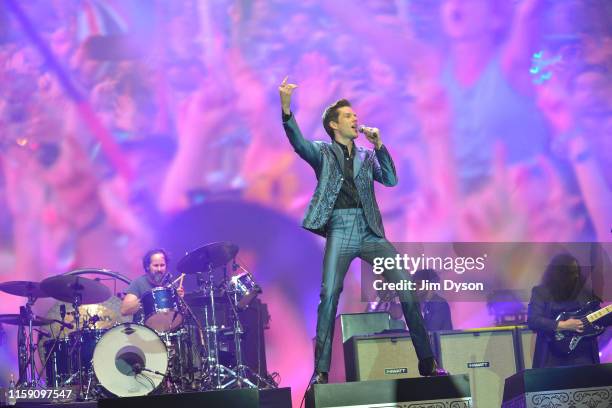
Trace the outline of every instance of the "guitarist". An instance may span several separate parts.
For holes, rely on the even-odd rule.
[[[591,311],[597,310],[600,300],[584,285],[585,280],[578,262],[572,255],[565,253],[554,256],[546,269],[540,285],[533,288],[528,310],[528,327],[537,332],[536,344],[533,359],[533,368],[538,368],[577,365],[599,364],[599,349],[596,336],[582,338],[575,349],[569,354],[556,352],[551,345],[556,332],[562,331],[569,332],[583,333],[585,329],[584,323],[580,319],[572,318],[556,321],[557,317],[560,313],[579,310],[591,302],[595,302],[594,307]],[[597,325],[610,325],[610,314],[606,318],[598,320]]]

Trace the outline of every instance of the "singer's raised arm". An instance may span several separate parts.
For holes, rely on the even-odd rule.
[[[315,170],[320,167],[321,159],[321,153],[319,144],[305,139],[301,132],[290,107],[292,93],[298,85],[287,83],[287,77],[285,77],[279,88],[281,101],[283,126],[286,134],[291,144],[298,155],[312,166]]]

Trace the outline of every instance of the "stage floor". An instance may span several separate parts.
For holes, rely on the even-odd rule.
[[[246,389],[221,390],[202,392],[196,392],[177,394],[153,395],[148,396],[104,399],[96,401],[55,403],[49,402],[19,401],[14,407],[33,408],[141,408],[152,408],[207,407],[229,407],[252,408],[291,408],[291,395],[290,388],[283,388],[264,390]]]

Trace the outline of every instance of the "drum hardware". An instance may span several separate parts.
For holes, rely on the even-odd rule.
[[[218,327],[215,312],[215,287],[214,270],[223,266],[223,281],[226,280],[227,263],[234,258],[238,251],[238,247],[234,244],[227,242],[217,242],[200,247],[184,256],[177,265],[177,269],[182,273],[195,274],[200,293],[206,293],[208,302],[204,311],[204,328],[199,328],[204,332],[206,355],[205,359],[208,377],[211,382],[210,388],[217,389],[222,389],[232,384],[227,382],[223,385],[223,379],[237,376],[236,372],[219,363]]]
[[[98,275],[111,277],[113,281],[114,279],[119,280],[129,285],[132,281],[130,279],[117,272],[108,269],[88,268],[82,268],[80,269],[76,269],[69,272],[65,273],[65,275],[69,275],[76,276],[93,274]],[[99,281],[104,279],[97,278],[94,280]],[[116,292],[116,290],[113,291]]]
[[[0,290],[32,298],[30,304],[21,308],[21,314],[0,316],[0,323],[21,325],[20,355],[33,357],[22,360],[24,384],[36,384],[47,370],[47,387],[78,386],[78,400],[85,400],[111,394],[117,396],[146,395],[156,391],[177,392],[238,387],[277,386],[244,364],[242,346],[244,330],[239,314],[262,292],[250,273],[234,261],[239,248],[232,243],[222,242],[204,246],[187,255],[178,263],[184,267],[183,272],[195,274],[199,288],[197,292],[186,294],[184,299],[176,294],[176,286],[181,287],[185,273],[167,285],[150,292],[149,313],[144,310],[148,326],[126,323],[112,327],[118,319],[118,305],[110,304],[110,291],[96,279],[88,279],[79,275],[98,272],[112,273],[106,270],[84,269],[48,278],[39,284],[34,282],[8,282],[0,285]],[[38,348],[47,355],[40,359],[45,362],[38,373],[34,364],[33,329],[48,324],[51,339],[45,341],[43,335],[39,335]],[[33,314],[31,308],[37,297],[52,297],[67,304],[55,304],[46,319]],[[234,271],[241,269],[239,274],[228,280],[228,264],[231,260]],[[196,315],[192,306],[204,306],[203,313]],[[66,312],[67,305],[74,310]]]
[[[70,353],[70,349],[74,347],[75,342],[69,342],[69,337],[75,338],[74,329],[74,313],[72,305],[58,301],[51,306],[46,315],[47,318],[54,321],[46,330],[51,334],[49,339],[39,337],[38,346],[40,361],[45,363],[39,368],[39,379],[46,373],[47,380],[45,384],[49,387],[77,386],[76,370],[78,370],[75,352]],[[105,330],[111,328],[116,324],[124,321],[119,312],[121,302],[118,297],[113,296],[101,303],[83,305],[79,307],[81,328],[84,329],[82,357],[84,364],[83,370],[85,381],[91,383],[89,395],[96,398],[95,378],[91,371],[91,359],[95,342]],[[61,325],[62,320],[67,326]],[[87,388],[87,384],[83,385]]]
[[[75,330],[75,348],[77,363],[76,372],[73,376],[78,375],[78,387],[77,400],[85,400],[89,399],[89,394],[92,377],[90,372],[86,394],[83,390],[82,334],[79,309],[80,305],[99,303],[104,301],[110,298],[111,294],[109,289],[95,280],[84,278],[78,275],[62,275],[50,277],[41,282],[41,288],[55,299],[66,302],[71,302],[74,310]]]
[[[24,322],[23,318],[26,314],[21,313],[23,307],[25,312],[27,312],[24,306],[20,306],[20,314],[4,314],[0,315],[0,323],[4,324],[15,325],[20,325]],[[32,313],[32,326],[42,326],[47,325],[53,323],[61,323],[53,319],[48,319],[41,316],[38,316]],[[73,325],[66,325],[71,327]],[[29,320],[27,324],[29,325]]]
[[[223,372],[227,372],[229,369],[219,363],[219,349],[217,333],[218,331],[217,320],[215,314],[214,283],[213,282],[212,265],[209,265],[208,281],[203,277],[201,273],[198,273],[197,280],[200,285],[201,290],[205,291],[208,290],[209,309],[205,308],[205,327],[204,331],[206,340],[207,358],[207,366],[212,372],[213,388],[220,389],[224,388],[221,382],[221,377]]]
[[[238,268],[244,272],[233,276],[230,280],[230,286],[235,294],[234,301],[238,309],[242,310],[246,309],[249,305],[258,295],[262,293],[262,289],[255,282],[250,272],[234,261],[232,267],[235,272]]]
[[[261,376],[249,367],[243,364],[242,348],[241,344],[244,331],[238,314],[239,310],[243,310],[263,291],[253,280],[250,272],[234,261],[233,265],[234,271],[238,268],[242,269],[245,273],[238,276],[248,276],[248,286],[246,280],[242,281],[239,279],[229,281],[234,282],[232,291],[226,291],[228,297],[233,296],[233,302],[229,299],[231,308],[234,315],[234,340],[236,360],[236,368],[237,376],[235,380],[242,389],[242,382],[252,388],[260,388],[248,379],[249,375],[257,379],[258,383],[263,383],[269,388],[277,388],[276,384],[269,381]]]
[[[239,249],[237,245],[229,242],[215,242],[198,248],[188,253],[181,259],[177,265],[177,270],[186,274],[196,274],[200,272],[208,272],[220,267],[225,267],[230,260],[234,259]]]
[[[178,297],[179,301],[184,309],[187,310],[188,317],[190,317],[192,322],[194,323],[197,329],[200,348],[199,351],[206,347],[205,343],[204,328],[198,320],[195,314],[191,308],[183,298]],[[193,361],[187,363],[187,367],[190,372],[188,374],[192,384],[195,382],[195,376],[194,378],[195,371],[193,371],[194,367],[190,367],[193,363]],[[192,340],[191,337],[188,341],[187,347],[189,347],[189,351],[192,352],[193,348]],[[182,355],[179,347],[178,354],[178,360],[181,365],[182,363],[181,359]],[[186,330],[186,335],[191,335],[188,326]],[[200,351],[198,353],[198,358],[201,359]],[[181,374],[184,374],[181,367]],[[181,286],[182,284],[182,278],[181,280]],[[182,379],[183,375],[181,375]]]
[[[239,316],[237,311],[245,309],[248,305],[261,291],[254,281],[250,273],[235,262],[235,257],[239,248],[234,244],[226,242],[218,242],[201,247],[189,253],[180,260],[177,267],[182,273],[195,273],[200,292],[205,301],[200,303],[205,306],[204,311],[206,362],[207,372],[210,384],[209,388],[222,389],[232,386],[258,388],[247,376],[251,375],[269,387],[276,387],[243,364],[241,343],[243,331]],[[233,330],[236,365],[233,370],[219,362],[219,329],[215,303],[215,289],[224,291],[232,311],[233,317]],[[244,271],[228,284],[227,271],[227,265],[230,260],[235,271],[238,267]],[[222,267],[223,273],[222,283],[216,289],[214,270]]]
[[[34,327],[51,323],[51,321],[34,315],[32,311],[32,307],[38,298],[44,298],[49,296],[41,287],[39,283],[27,281],[13,281],[0,284],[0,291],[14,295],[28,298],[25,306],[20,306],[20,313],[17,315],[4,315],[0,323],[14,324],[18,324],[19,378],[18,383],[31,387],[38,387],[38,381],[34,355],[35,349],[33,342]]]
[[[66,328],[72,329],[74,325],[65,323],[66,311],[65,305],[60,305],[60,313],[61,321],[53,319],[60,324],[60,330],[54,338],[43,343],[46,357],[44,362],[38,373],[38,377],[42,376],[42,371],[46,369],[47,378],[46,383],[47,387],[53,387],[58,388],[67,384],[71,374],[70,357],[70,339],[60,337]],[[58,360],[58,355],[64,358]],[[40,344],[40,335],[39,342]]]

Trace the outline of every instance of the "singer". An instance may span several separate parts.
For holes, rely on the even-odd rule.
[[[142,314],[138,312],[141,308],[140,299],[146,292],[150,291],[155,287],[163,286],[169,283],[170,276],[167,269],[169,261],[169,257],[165,250],[157,248],[149,250],[143,257],[142,262],[145,274],[133,280],[126,291],[126,295],[122,302],[120,310],[123,316],[130,315],[134,315],[133,321],[137,323],[142,322]],[[176,291],[180,297],[184,297],[184,290],[180,286]]]
[[[297,85],[287,83],[287,76],[279,86],[284,130],[296,153],[314,169],[318,182],[302,224],[304,228],[326,237],[326,241],[320,298],[317,314],[317,321],[314,374],[311,383],[327,383],[331,358],[331,346],[336,312],[344,278],[352,261],[358,257],[369,263],[376,257],[395,257],[397,252],[385,237],[381,216],[375,197],[373,180],[389,187],[397,185],[397,176],[391,156],[382,142],[378,129],[358,126],[357,116],[348,100],[340,99],[325,109],[322,118],[324,128],[332,142],[310,141],[304,138],[291,111],[291,97]],[[403,311],[419,361],[419,373],[426,376],[447,374],[437,367],[417,301],[410,291],[398,291]],[[408,277],[400,269],[384,271],[383,275],[388,282],[400,282]],[[362,131],[375,148],[371,150],[355,146],[354,141],[358,136],[358,131]]]

